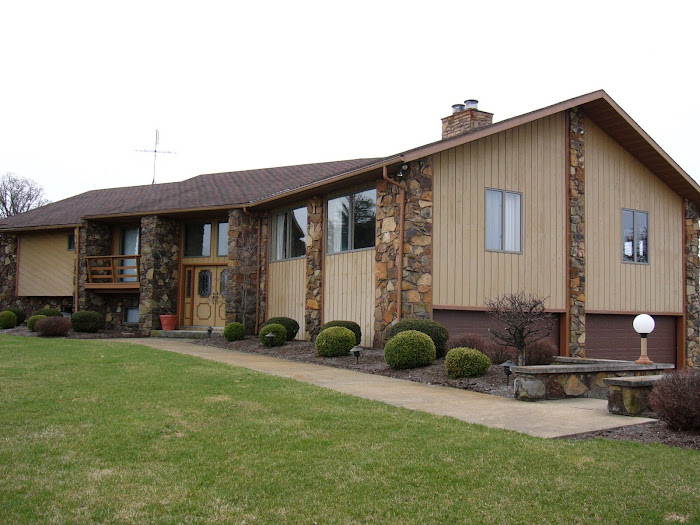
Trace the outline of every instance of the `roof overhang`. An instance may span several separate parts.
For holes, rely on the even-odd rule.
[[[51,230],[68,230],[73,229],[79,226],[79,224],[66,224],[64,225],[54,225],[38,226],[26,227],[8,228],[4,228],[0,224],[0,233],[10,233],[31,232]]]

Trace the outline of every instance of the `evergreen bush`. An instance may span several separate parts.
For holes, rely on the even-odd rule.
[[[266,324],[260,331],[259,338],[261,342],[264,346],[269,346],[268,340],[265,336],[269,333],[274,334],[274,338],[271,346],[280,346],[284,344],[286,340],[288,333],[284,325],[273,323],[271,324]]]
[[[330,321],[324,324],[321,329],[321,332],[326,329],[332,327],[342,327],[350,329],[355,335],[356,341],[356,345],[361,345],[362,332],[359,324],[353,321],[348,321],[338,320],[336,321]]]
[[[27,316],[25,312],[21,308],[13,307],[9,307],[5,309],[14,313],[16,313],[15,314],[17,318],[17,326],[21,325],[25,320]]]
[[[269,319],[263,324],[261,328],[263,328],[271,324],[278,324],[284,326],[286,331],[286,340],[289,341],[293,340],[296,336],[298,332],[300,327],[298,322],[292,318],[286,317],[274,317]]]
[[[315,342],[316,354],[322,357],[335,357],[345,355],[356,345],[356,334],[348,328],[340,326],[336,326],[327,328],[321,331],[317,337]]]
[[[491,360],[483,353],[476,349],[459,347],[453,349],[448,352],[445,360],[445,366],[448,376],[452,379],[456,379],[464,377],[474,377],[483,375],[491,366]]]
[[[43,315],[47,317],[57,316],[62,316],[62,314],[58,309],[50,308],[43,308],[34,312],[34,315]]]
[[[233,322],[226,325],[224,329],[224,336],[227,341],[234,341],[241,340],[245,338],[246,332],[245,326],[241,323]]]
[[[8,329],[13,328],[17,326],[17,317],[15,313],[6,309],[5,311],[0,312],[0,329]]]
[[[47,317],[48,316],[42,315],[34,315],[30,317],[29,317],[27,321],[27,326],[30,331],[34,332],[35,330],[35,323],[41,319],[43,319]]]
[[[432,364],[436,358],[436,349],[433,340],[426,334],[420,331],[414,330],[407,330],[397,334],[388,341],[385,347],[385,361],[391,368],[400,369],[415,368]]]
[[[436,358],[444,357],[446,353],[446,346],[449,336],[449,332],[445,326],[435,321],[418,319],[412,319],[408,320],[403,320],[393,325],[390,331],[390,338],[406,330],[416,330],[428,335],[432,340],[435,346],[436,354]]]
[[[71,317],[70,320],[72,327],[76,332],[95,333],[99,330],[105,328],[105,318],[101,313],[89,310],[85,310],[74,313]]]

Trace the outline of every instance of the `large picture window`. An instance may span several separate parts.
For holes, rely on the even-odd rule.
[[[217,256],[228,256],[228,244],[229,222],[218,222],[217,243]]]
[[[335,253],[366,248],[374,247],[376,234],[376,190],[372,189],[328,200],[327,227],[327,238],[326,243],[327,253]]]
[[[522,195],[519,193],[500,190],[486,189],[486,249],[492,251],[500,251],[522,253]]]
[[[211,255],[211,223],[191,223],[185,225],[184,256],[189,257],[207,257]]]
[[[305,256],[306,252],[307,218],[307,207],[301,207],[272,215],[271,228],[271,260],[282,260]]]
[[[648,246],[648,213],[643,211],[624,209],[622,211],[622,257],[624,262],[647,264],[649,263]]]

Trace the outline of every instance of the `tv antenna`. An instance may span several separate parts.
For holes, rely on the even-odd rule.
[[[156,166],[157,154],[161,153],[162,154],[177,154],[173,151],[163,150],[158,150],[159,140],[159,132],[156,128],[155,135],[155,144],[153,150],[147,149],[133,150],[139,152],[145,152],[154,154],[154,160],[153,177],[152,184],[155,184],[156,174]]]

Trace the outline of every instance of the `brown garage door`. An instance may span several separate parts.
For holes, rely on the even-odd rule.
[[[593,358],[636,360],[640,354],[640,337],[633,329],[633,315],[586,314],[586,357]],[[671,363],[676,364],[676,316],[653,316],[655,321],[655,329],[648,337],[648,354],[650,359],[655,362]]]

